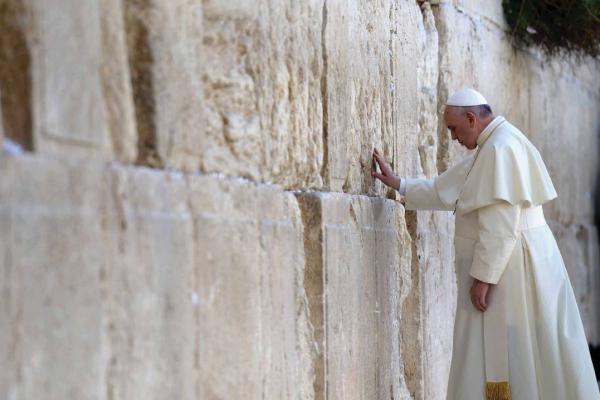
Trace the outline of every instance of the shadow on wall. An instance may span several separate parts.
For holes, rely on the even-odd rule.
[[[594,207],[595,211],[594,216],[594,223],[596,226],[598,232],[600,232],[600,163],[598,166],[594,198]],[[594,367],[596,373],[596,377],[600,382],[600,345],[596,346],[590,346],[590,350]],[[600,125],[598,128],[598,150],[597,154],[600,155]],[[600,304],[598,304],[595,310],[600,310]],[[599,244],[600,246],[600,235],[598,235]],[[598,265],[594,268],[600,268],[600,265]]]

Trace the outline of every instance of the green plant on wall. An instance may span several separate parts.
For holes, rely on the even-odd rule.
[[[538,46],[548,54],[552,55],[570,53],[580,56],[588,55],[597,58],[600,54],[600,0],[502,0],[504,13],[511,32],[511,36],[516,42],[526,46]]]

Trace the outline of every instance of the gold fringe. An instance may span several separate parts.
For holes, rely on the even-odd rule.
[[[486,382],[486,400],[511,400],[510,386],[508,382]]]

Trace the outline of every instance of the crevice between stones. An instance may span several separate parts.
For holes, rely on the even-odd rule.
[[[401,329],[401,352],[403,359],[404,367],[404,376],[407,387],[413,398],[418,399],[423,397],[423,362],[422,351],[423,347],[422,332],[422,321],[420,287],[421,286],[420,275],[420,265],[417,244],[418,237],[417,230],[417,215],[415,211],[406,211],[405,215],[406,227],[411,239],[411,286],[408,294],[401,307],[402,322]],[[422,349],[417,351],[414,349]]]
[[[314,373],[313,390],[315,400],[324,400],[326,396],[326,382],[327,360],[325,356],[326,346],[326,331],[325,318],[326,314],[325,287],[327,279],[324,269],[323,248],[322,207],[321,200],[316,193],[295,193],[301,213],[303,227],[305,260],[304,279],[304,286],[310,314],[309,321],[313,328],[312,367]]]
[[[327,172],[329,161],[329,156],[328,141],[329,135],[328,128],[328,81],[327,77],[328,71],[328,61],[326,43],[326,35],[327,19],[328,15],[327,10],[327,0],[324,0],[323,4],[322,17],[321,43],[322,61],[323,63],[321,79],[322,115],[322,130],[323,152],[323,161],[320,173],[325,188],[329,186],[329,181],[327,178]]]
[[[26,150],[33,151],[34,146],[33,139],[31,60],[30,47],[27,41],[26,31],[28,23],[26,3],[20,0],[5,0],[0,5],[0,26],[2,33],[0,37],[0,91],[1,111],[0,122],[3,126],[4,135],[18,144]]]
[[[151,7],[150,0],[126,0],[124,4],[125,26],[127,38],[127,48],[136,120],[138,132],[138,152],[136,164],[153,167],[162,167],[163,163],[157,150],[157,130],[155,120],[156,112],[155,107],[153,66],[154,62],[147,22],[143,19],[148,17]]]

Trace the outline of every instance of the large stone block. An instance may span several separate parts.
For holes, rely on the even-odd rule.
[[[528,86],[528,77],[525,56],[513,48],[508,40],[506,32],[493,20],[501,17],[501,8],[495,6],[491,8],[481,5],[479,9],[486,9],[487,16],[473,12],[475,1],[467,1],[469,8],[464,8],[444,1],[434,8],[439,36],[440,56],[440,77],[438,91],[440,116],[446,100],[451,93],[463,87],[475,87],[485,96],[496,114],[505,116],[514,124],[526,132],[529,125],[529,92],[525,90]],[[440,145],[444,150],[438,161],[438,167],[441,172],[468,153],[465,149],[452,140],[442,118],[439,124]],[[489,16],[493,11],[494,17]]]
[[[421,303],[421,320],[423,335],[423,381],[424,391],[423,398],[429,400],[442,400],[446,398],[447,382],[449,374],[453,342],[453,332],[457,293],[453,246],[454,226],[454,219],[450,212],[418,212],[410,221],[409,228],[413,242],[413,269],[416,265],[420,279]]]
[[[541,152],[558,193],[558,198],[546,206],[547,216],[566,225],[592,222],[594,217],[594,194],[598,170],[600,166],[598,159],[600,144],[600,115],[597,111],[600,107],[600,81],[598,77],[599,63],[589,60],[547,60],[537,54],[531,54],[528,60],[529,88],[529,128],[526,133]]]
[[[321,187],[323,162],[323,112],[326,105],[321,98],[325,83],[322,36],[327,12],[322,0],[295,2],[283,2],[267,0],[249,0],[233,2],[209,0],[203,3],[204,21],[204,73],[203,78],[205,98],[204,111],[206,120],[203,140],[201,168],[205,171],[247,177],[251,179],[276,182],[287,187]]]
[[[186,0],[169,1],[157,0],[124,0],[124,5],[130,68],[132,77],[133,91],[139,136],[139,146],[138,163],[155,166],[162,166],[193,171],[197,169],[202,151],[200,147],[204,129],[203,104],[202,65],[205,61],[202,51],[202,2]]]
[[[184,175],[141,168],[125,168],[115,166],[105,171],[111,183],[104,224],[106,231],[104,241],[107,245],[110,262],[101,277],[104,289],[106,315],[104,324],[110,347],[110,358],[105,365],[107,399],[175,399],[190,400],[196,398],[198,347],[197,327],[199,323],[195,299],[196,271],[194,227],[188,200],[188,185]]]
[[[388,398],[401,399],[418,398],[422,395],[421,334],[412,327],[419,324],[419,300],[415,298],[418,310],[407,308],[411,296],[418,296],[418,281],[412,280],[410,239],[401,214],[401,207],[394,201],[341,194],[298,193],[305,225],[306,279],[305,283],[311,311],[311,323],[315,330],[316,343],[314,365],[316,375],[315,386],[319,388],[317,399],[359,399]],[[413,364],[407,359],[419,361]]]
[[[116,159],[126,162],[132,162],[136,154],[136,134],[122,18],[121,3],[116,0],[102,1],[53,0],[49,1],[32,0],[26,2],[29,28],[25,43],[21,41],[14,46],[21,46],[19,51],[30,54],[31,98],[22,97],[20,105],[26,109],[32,108],[33,147],[41,153],[66,154],[105,159]],[[25,120],[17,127],[24,129]],[[16,87],[17,93],[27,89]]]
[[[228,181],[211,176],[190,177],[190,208],[195,218],[194,233],[196,242],[194,278],[197,298],[198,348],[196,356],[199,379],[196,393],[201,398],[287,399],[314,399],[311,353],[313,341],[308,318],[308,304],[304,288],[304,262],[303,233],[299,210],[294,196],[274,186],[256,186],[247,182]]]
[[[61,163],[28,156],[26,157],[0,157],[0,197],[1,243],[0,247],[2,308],[0,312],[0,352],[2,368],[0,374],[0,397],[6,399],[97,399],[106,399],[106,368],[109,350],[103,327],[105,320],[102,277],[109,263],[105,244],[104,217],[104,203],[110,187],[101,169],[81,163]]]

